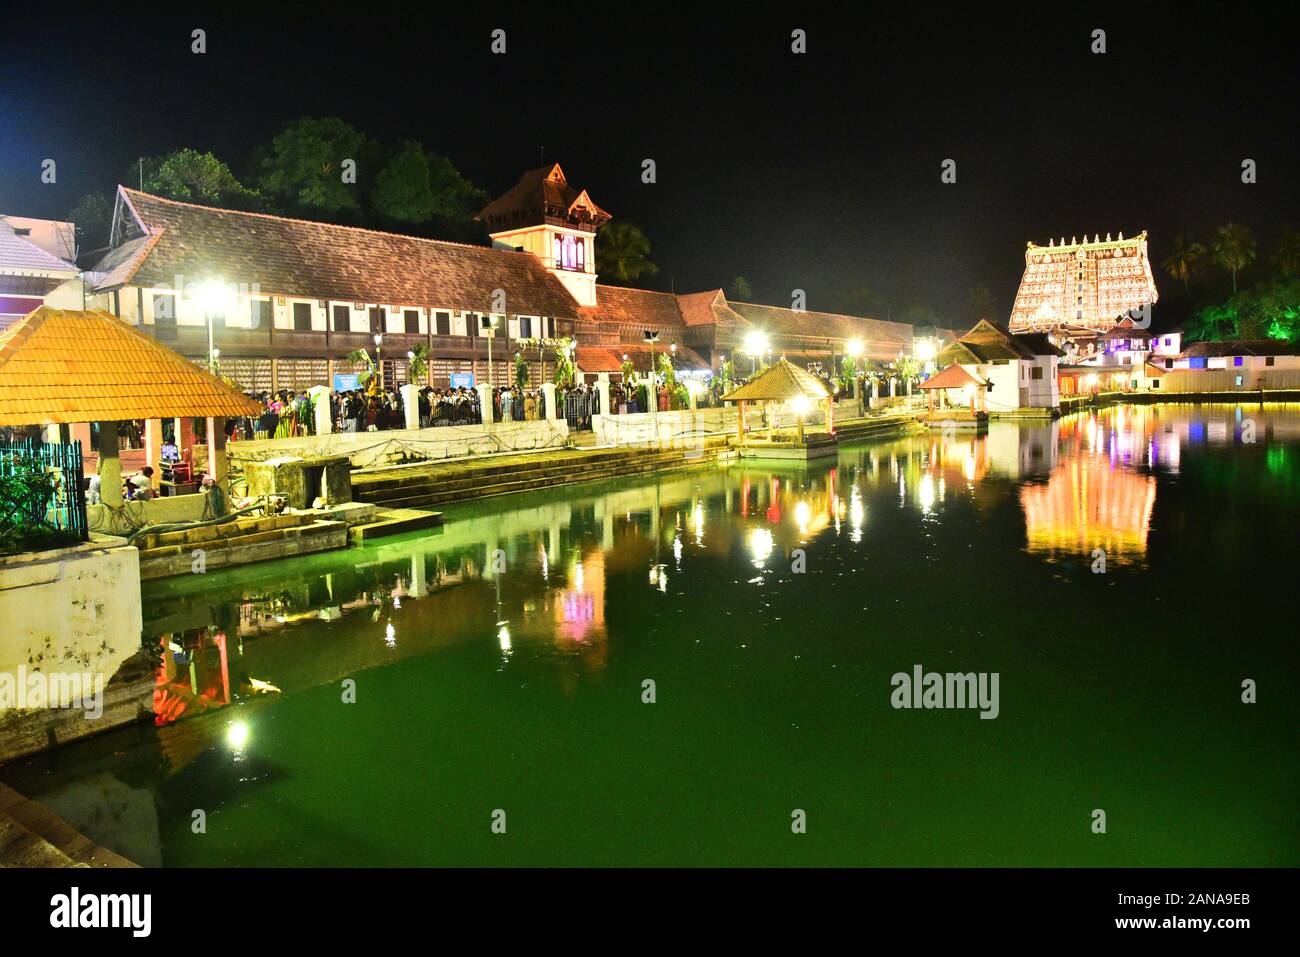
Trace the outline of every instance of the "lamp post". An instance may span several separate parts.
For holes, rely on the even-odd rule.
[[[769,351],[769,343],[766,335],[760,331],[754,329],[746,336],[745,345],[745,350],[751,355],[752,375],[757,373],[757,357]]]
[[[379,389],[382,393],[385,387],[384,372],[382,362],[382,345],[383,337],[381,333],[375,333],[373,339],[376,350],[376,362],[378,370]]]
[[[202,310],[208,336],[208,358],[209,372],[215,375],[219,352],[215,344],[214,330],[212,318],[213,312],[220,307],[224,310],[226,299],[226,287],[224,281],[216,278],[204,281],[197,287],[196,298]]]

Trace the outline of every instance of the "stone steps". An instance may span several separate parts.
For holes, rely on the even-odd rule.
[[[363,544],[376,538],[429,528],[442,524],[442,512],[401,508],[378,508],[376,512],[377,519],[371,522],[354,526],[349,529],[349,539],[354,544]]]
[[[368,483],[365,487],[354,487],[354,497],[391,507],[421,508],[578,482],[597,481],[695,465],[715,461],[724,450],[720,445],[690,454],[683,450],[633,449],[610,450],[613,454],[583,457],[577,461],[561,461],[540,457],[530,464],[517,464],[511,469],[470,470],[451,476],[413,476],[405,480]]]
[[[44,806],[29,799],[0,783],[0,867],[37,867],[46,868],[65,867],[130,868],[136,865],[108,849],[98,846]]]

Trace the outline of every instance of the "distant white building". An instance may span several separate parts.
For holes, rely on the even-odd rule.
[[[1032,409],[1056,410],[1060,405],[1056,366],[1063,354],[1044,333],[1014,335],[982,319],[972,329],[942,350],[935,363],[941,368],[956,364],[987,384],[983,407],[992,415]]]
[[[81,308],[83,302],[78,270],[73,262],[75,238],[72,224],[12,216],[0,215],[0,329],[44,304],[65,308]]]

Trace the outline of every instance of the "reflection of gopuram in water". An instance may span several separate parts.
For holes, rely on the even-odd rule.
[[[1052,558],[1070,556],[1088,559],[1096,548],[1104,549],[1107,561],[1138,562],[1145,556],[1149,528],[1156,495],[1155,477],[1113,463],[1105,456],[1081,454],[1055,469],[1045,484],[1022,486],[1020,500],[1025,517],[1028,548],[1031,552],[1042,552]]]

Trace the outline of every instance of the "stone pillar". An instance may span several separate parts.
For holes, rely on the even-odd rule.
[[[484,426],[490,428],[495,420],[495,413],[492,401],[492,389],[486,382],[475,385],[475,389],[478,394],[480,402],[482,419]]]
[[[154,467],[155,472],[151,480],[154,491],[158,490],[161,473],[160,465],[163,436],[162,431],[162,421],[158,419],[147,419],[144,424],[145,464]]]
[[[602,372],[598,374],[596,385],[596,389],[599,396],[600,407],[602,415],[610,415],[615,413],[610,404],[611,399],[609,373]]]
[[[98,430],[97,451],[99,456],[98,473],[100,477],[100,493],[102,502],[113,507],[120,507],[122,503],[122,480],[118,444],[117,421],[100,421]]]
[[[411,554],[410,580],[409,595],[414,598],[421,598],[427,596],[428,592],[426,581],[426,556],[422,550]]]
[[[208,417],[206,421],[207,437],[207,452],[208,458],[206,475],[221,483],[226,477],[227,471],[227,440],[224,428],[224,417]]]
[[[62,442],[62,430],[60,424],[49,424],[42,429],[42,441],[47,444],[58,444]]]
[[[697,392],[696,383],[693,379],[688,381],[687,389],[688,395],[688,408],[691,413],[697,412]]]
[[[413,383],[409,383],[399,387],[402,398],[405,423],[405,427],[410,430],[415,430],[420,428],[418,401],[419,386]]]
[[[897,380],[891,376],[889,381],[890,397],[896,397],[897,393]]]
[[[544,399],[545,409],[545,418],[550,421],[555,421],[563,417],[559,413],[557,399],[556,386],[552,383],[544,383],[541,387]]]
[[[193,448],[195,444],[194,421],[192,417],[186,416],[175,419],[175,428],[176,444],[182,461],[190,462],[191,466],[197,467],[193,460]]]
[[[314,420],[315,434],[320,435],[331,434],[333,429],[333,418],[330,404],[331,390],[324,386],[313,386],[308,390],[313,399]]]

